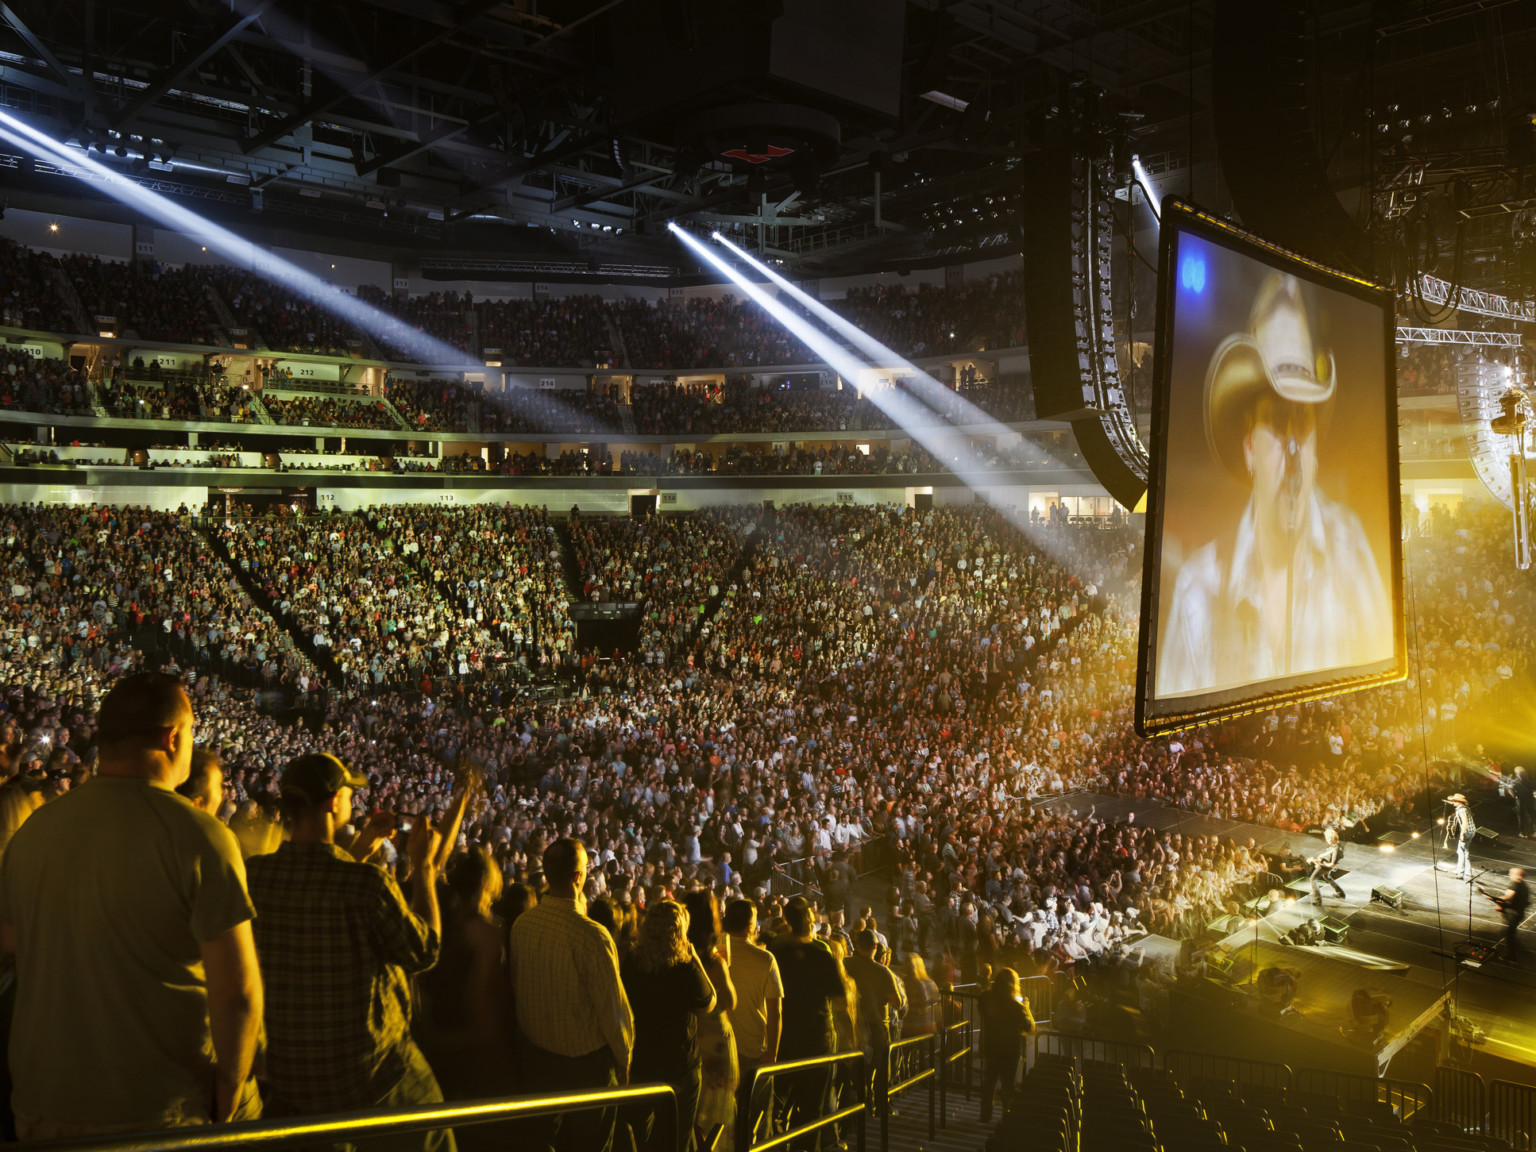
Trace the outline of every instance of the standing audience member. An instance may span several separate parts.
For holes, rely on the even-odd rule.
[[[379,1108],[402,1108],[443,1101],[442,1090],[411,1035],[410,977],[428,970],[439,958],[441,925],[436,893],[436,832],[423,820],[412,829],[405,848],[412,866],[412,900],[408,903],[393,878],[377,866],[357,860],[336,844],[337,831],[351,823],[353,792],[368,782],[330,754],[310,753],[290,760],[281,773],[281,799],[292,835],[275,853],[248,861],[252,897],[257,910],[256,943],[268,984],[266,1020],[269,1112],[282,1117]],[[443,1130],[374,1142],[383,1148],[454,1152],[453,1132]]]
[[[10,1051],[23,1057],[12,1064],[17,1132],[22,1140],[66,1138],[253,1118],[260,1112],[251,1075],[262,1013],[262,985],[251,931],[252,907],[238,846],[228,830],[173,792],[188,776],[193,752],[193,711],[186,693],[173,677],[145,673],[122,678],[102,702],[97,719],[100,775],[38,810],[16,831],[0,860],[0,943],[16,956],[18,994]]]
[[[650,906],[643,917],[636,946],[623,965],[624,988],[636,1011],[632,1073],[637,1081],[666,1083],[674,1087],[677,1103],[677,1146],[681,1152],[690,1152],[695,1147],[694,1124],[701,1092],[701,1062],[697,1034],[697,1015],[715,1010],[716,998],[709,974],[688,936],[689,916],[687,910],[675,901],[663,900]]]
[[[941,1000],[936,982],[928,976],[925,962],[919,952],[908,953],[903,981],[907,1004],[907,1012],[903,1019],[902,1036],[931,1035],[937,1031],[937,1009]]]
[[[482,847],[452,857],[446,875],[449,904],[444,913],[443,945],[438,962],[421,983],[424,1010],[418,1036],[447,1097],[452,1100],[481,1099],[517,1091],[510,1037],[510,994],[506,958],[507,928],[491,909],[501,895],[504,880],[489,851]],[[480,1126],[466,1132],[494,1134],[493,1129]]]
[[[11,1099],[13,1085],[7,1053],[8,1043],[15,1011],[17,993],[14,955],[0,955],[0,1140],[15,1141],[17,1137]],[[41,803],[41,794],[14,778],[0,788],[0,858],[17,830]]]
[[[997,970],[990,988],[981,998],[983,1049],[983,1074],[981,1094],[981,1122],[986,1125],[991,1122],[994,1095],[1000,1095],[999,1108],[1007,1113],[1017,1077],[1022,1035],[1033,1032],[1035,1025],[1027,998],[1022,995],[1018,975],[1012,968],[1004,967]]]
[[[774,940],[769,948],[778,963],[784,987],[783,1016],[779,1054],[780,1061],[793,1061],[833,1054],[837,1048],[834,1009],[846,1014],[848,1006],[842,971],[830,948],[813,936],[814,912],[804,897],[794,897],[785,905],[784,914],[789,933]],[[786,1075],[780,1083],[791,1106],[806,1116],[817,1114],[830,1086],[828,1075],[818,1068]]]
[[[876,959],[880,946],[873,929],[866,927],[855,930],[854,953],[846,962],[846,970],[857,991],[858,1002],[856,1015],[860,1028],[860,1046],[870,1060],[883,1067],[885,1060],[885,1052],[893,1038],[893,1028],[907,1004],[906,994],[901,982],[889,968]]]
[[[196,748],[193,753],[188,778],[176,787],[176,792],[187,799],[197,808],[217,818],[224,796],[224,778],[222,766],[217,753],[203,748]]]
[[[552,1094],[604,1089],[627,1083],[636,1026],[620,976],[615,944],[606,930],[586,916],[587,853],[578,840],[561,837],[544,849],[542,864],[548,892],[537,904],[516,917],[510,931],[509,963],[517,1023],[523,1043],[520,1059],[531,1090]],[[564,1120],[555,1118],[555,1147],[572,1152],[604,1152],[612,1143],[615,1116],[611,1113],[584,1113]]]
[[[698,1032],[701,1069],[701,1093],[694,1126],[701,1142],[718,1128],[725,1130],[720,1138],[721,1147],[734,1147],[734,1125],[739,1068],[729,1013],[736,1008],[737,996],[730,973],[731,939],[723,931],[718,901],[713,891],[697,890],[685,894],[683,902],[689,914],[689,941],[704,962],[716,998],[713,1008],[700,1014]]]
[[[781,1008],[784,989],[776,959],[768,950],[755,943],[757,927],[757,907],[750,899],[737,899],[728,904],[723,924],[730,937],[730,972],[737,999],[730,1016],[737,1051],[739,1086],[737,1100],[737,1121],[745,1123],[753,1078],[757,1068],[777,1062],[781,1024]]]

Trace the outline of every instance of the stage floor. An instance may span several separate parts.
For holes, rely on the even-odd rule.
[[[1343,920],[1350,926],[1346,947],[1388,963],[1402,974],[1387,979],[1410,981],[1437,995],[1449,991],[1454,1011],[1485,1031],[1487,1052],[1536,1066],[1536,930],[1536,911],[1524,924],[1525,959],[1518,966],[1502,959],[1502,950],[1475,969],[1457,961],[1457,945],[1469,939],[1495,945],[1505,928],[1494,905],[1452,874],[1454,852],[1447,853],[1427,833],[1387,853],[1367,845],[1347,844],[1340,865],[1348,872],[1338,880],[1347,897],[1339,901],[1328,888],[1320,914],[1309,897],[1279,904],[1258,927],[1259,940],[1279,948],[1279,935],[1321,914]],[[1082,792],[1041,802],[1044,807],[1087,814],[1091,807],[1100,818],[1123,819],[1134,812],[1136,823],[1185,833],[1222,835],[1273,852],[1287,845],[1298,856],[1309,857],[1322,851],[1323,839],[1264,826],[1205,816],[1148,800]],[[1522,866],[1536,878],[1536,842],[1516,838],[1495,801],[1476,807],[1477,823],[1503,831],[1497,843],[1479,842],[1472,854],[1478,885],[1499,893],[1509,867]],[[1404,897],[1401,911],[1370,901],[1373,887],[1400,889]],[[1255,936],[1251,921],[1226,941],[1236,955]],[[1372,984],[1387,973],[1367,970]]]

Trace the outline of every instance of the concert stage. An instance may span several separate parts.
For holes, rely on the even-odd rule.
[[[1351,1046],[1338,1033],[1353,989],[1364,986],[1392,1000],[1388,1058],[1399,1055],[1426,1020],[1446,1033],[1440,1007],[1447,996],[1462,1035],[1483,1034],[1459,1055],[1473,1063],[1497,1057],[1499,1077],[1536,1083],[1536,925],[1536,913],[1523,926],[1526,960],[1515,966],[1490,949],[1501,939],[1505,928],[1494,905],[1445,869],[1455,856],[1439,847],[1444,833],[1437,840],[1426,833],[1383,852],[1378,846],[1347,843],[1341,861],[1344,900],[1337,899],[1326,885],[1323,909],[1293,889],[1256,924],[1252,916],[1223,925],[1219,939],[1233,965],[1216,983],[1228,986],[1225,1003],[1241,1024],[1233,1038],[1253,1055],[1260,1032],[1280,1050],[1308,1049],[1307,1066],[1359,1070],[1379,1067],[1368,1048]],[[1200,815],[1152,801],[1084,792],[1038,802],[1043,807],[1116,820],[1134,813],[1136,823],[1191,835],[1222,835],[1273,853],[1285,848],[1306,858],[1322,852],[1322,838]],[[1482,888],[1501,892],[1508,867],[1519,865],[1536,877],[1536,843],[1515,837],[1501,800],[1474,803],[1478,826],[1502,831],[1497,840],[1479,839],[1471,855]],[[1261,1022],[1238,988],[1251,977],[1254,934],[1258,933],[1260,966],[1277,965],[1301,970],[1296,1002],[1303,1018]],[[1324,934],[1309,922],[1325,917],[1348,928],[1341,944],[1289,945],[1280,940]],[[1403,894],[1398,909],[1371,899],[1376,888]],[[1502,1061],[1528,1065],[1522,1073]]]
[[[1322,1068],[1362,1075],[1386,1075],[1395,1058],[1404,1053],[1426,1027],[1440,1027],[1449,993],[1403,978],[1409,967],[1365,968],[1356,962],[1328,954],[1328,946],[1290,947],[1264,937],[1276,934],[1273,927],[1259,923],[1257,940],[1252,930],[1229,937],[1220,947],[1230,951],[1233,965],[1224,977],[1208,977],[1200,983],[1175,989],[1170,1000],[1176,1018],[1201,1034],[1201,1049],[1233,1056],[1256,1056],[1298,1067]],[[1390,1003],[1388,1023],[1378,1047],[1341,1033],[1352,1025],[1350,1009],[1352,993],[1361,988]],[[1255,989],[1256,973],[1271,967],[1285,968],[1296,975],[1296,990],[1291,1013],[1280,1014],[1278,1004]],[[1424,1073],[1399,1066],[1393,1069],[1394,1078],[1418,1080]],[[1438,1051],[1438,1037],[1431,1037],[1432,1051]]]

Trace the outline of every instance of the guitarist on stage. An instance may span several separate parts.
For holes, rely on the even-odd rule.
[[[1320,908],[1323,903],[1320,881],[1329,884],[1340,899],[1346,899],[1346,894],[1337,882],[1333,874],[1341,859],[1342,846],[1338,832],[1329,826],[1324,833],[1326,845],[1322,853],[1312,859],[1311,887],[1314,903]]]
[[[1518,940],[1518,930],[1526,916],[1530,900],[1530,893],[1525,881],[1525,869],[1514,867],[1508,871],[1509,887],[1501,896],[1496,897],[1485,891],[1485,895],[1497,905],[1506,924],[1505,942],[1507,946],[1507,959],[1513,963],[1518,963],[1521,956]]]

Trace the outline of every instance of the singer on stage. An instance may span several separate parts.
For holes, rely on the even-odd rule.
[[[1382,638],[1392,636],[1391,601],[1359,518],[1348,507],[1325,496],[1316,486],[1319,441],[1325,436],[1336,393],[1349,382],[1336,379],[1333,356],[1316,343],[1301,281],[1279,272],[1267,277],[1254,296],[1248,331],[1229,336],[1214,352],[1205,381],[1205,418],[1208,447],[1229,475],[1251,493],[1238,522],[1190,555],[1179,568],[1157,670],[1161,694],[1200,692],[1323,669],[1361,664],[1379,657]]]
[[[1470,883],[1473,879],[1473,871],[1470,859],[1470,847],[1476,835],[1476,825],[1468,801],[1462,793],[1454,793],[1445,799],[1451,806],[1451,814],[1447,820],[1447,849],[1454,843],[1456,854],[1456,878]]]

